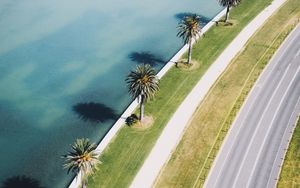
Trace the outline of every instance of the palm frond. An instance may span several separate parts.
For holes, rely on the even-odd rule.
[[[95,144],[91,143],[90,143],[89,139],[77,139],[73,145],[71,146],[72,150],[62,157],[65,158],[65,162],[63,166],[66,170],[67,169],[68,173],[71,172],[77,173],[81,172],[82,174],[82,180],[86,180],[87,176],[93,173],[98,164],[102,163],[99,161],[97,153],[95,152],[96,146]]]
[[[200,16],[193,14],[194,15],[187,16],[183,18],[184,19],[180,21],[177,27],[178,29],[178,31],[177,36],[181,38],[182,38],[184,43],[187,44],[194,38],[195,39],[198,37],[196,36],[200,36],[201,29],[200,26]]]
[[[143,95],[146,101],[153,97],[155,93],[159,90],[158,81],[157,76],[156,78],[155,70],[148,64],[144,64],[142,65],[138,65],[135,70],[134,70],[130,72],[125,80],[127,83],[129,93],[131,94],[133,98],[137,98],[141,95]]]
[[[219,4],[224,7],[230,6],[228,7],[236,6],[241,3],[241,0],[219,0]]]

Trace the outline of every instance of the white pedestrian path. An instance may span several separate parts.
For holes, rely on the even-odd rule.
[[[275,0],[267,7],[246,26],[240,33],[230,44],[212,65],[179,107],[163,131],[149,155],[130,186],[132,188],[151,188],[163,165],[167,162],[171,155],[173,150],[175,149],[183,134],[185,128],[189,120],[194,112],[209,90],[231,61],[242,49],[249,39],[265,22],[286,0]]]

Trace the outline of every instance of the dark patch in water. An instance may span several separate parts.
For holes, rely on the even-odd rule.
[[[91,102],[87,102],[89,103],[79,103],[74,106],[73,107],[73,111],[76,112],[81,120],[85,121],[96,122],[94,123],[104,122],[110,119],[114,120],[115,119],[118,117],[114,110],[107,106],[103,104]]]
[[[1,188],[46,188],[42,186],[38,183],[40,182],[30,177],[28,177],[23,175],[21,176],[13,176],[9,178],[6,179],[2,184]]]
[[[165,61],[160,57],[151,53],[146,51],[141,51],[143,52],[134,52],[130,53],[128,57],[133,61],[137,62],[139,64],[150,64],[152,66],[156,66],[156,65],[165,63]]]

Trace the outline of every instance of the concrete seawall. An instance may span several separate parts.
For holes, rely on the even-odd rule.
[[[115,123],[99,144],[96,149],[96,150],[99,154],[100,155],[109,144],[114,137],[115,137],[118,132],[125,124],[125,119],[133,113],[138,106],[138,104],[137,100],[134,100],[123,113],[121,116]],[[169,61],[158,73],[157,75],[158,79],[161,79],[175,64],[187,51],[188,49],[188,45],[184,45]],[[214,25],[215,25],[215,21],[217,21],[225,15],[226,11],[225,9],[218,14],[208,23],[202,28],[202,30],[201,35],[202,35],[206,32]],[[79,187],[81,182],[80,173],[73,180],[69,186],[69,188],[77,188]],[[193,41],[193,45],[194,43],[196,41]]]

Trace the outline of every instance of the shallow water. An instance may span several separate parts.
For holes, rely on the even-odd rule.
[[[102,1],[92,0],[46,0],[40,1],[0,0],[0,125],[0,144],[2,152],[0,156],[0,185],[7,186],[13,183],[24,182],[34,184],[32,180],[44,187],[65,187],[73,176],[62,169],[63,160],[60,156],[66,153],[76,138],[86,137],[96,142],[100,140],[131,101],[126,89],[124,79],[129,71],[139,63],[150,62],[158,71],[165,63],[182,45],[181,40],[176,37],[176,26],[181,17],[187,13],[197,13],[202,15],[203,23],[207,22],[215,16],[221,9],[218,5],[216,0],[142,0],[125,1],[119,0]]]

